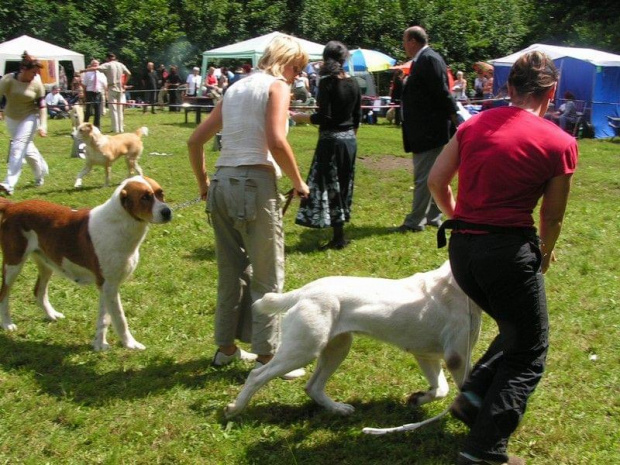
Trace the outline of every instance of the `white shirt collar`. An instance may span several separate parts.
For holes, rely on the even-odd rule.
[[[415,62],[416,62],[422,52],[430,46],[426,45],[420,49],[413,58],[412,61]]]

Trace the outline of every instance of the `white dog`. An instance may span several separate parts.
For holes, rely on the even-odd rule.
[[[125,133],[113,135],[103,135],[97,127],[90,123],[82,123],[77,129],[77,137],[86,144],[85,159],[85,165],[78,175],[74,187],[82,187],[82,178],[88,174],[94,165],[100,165],[105,167],[105,186],[108,186],[110,182],[111,166],[119,157],[124,156],[126,160],[129,176],[136,173],[142,176],[143,172],[138,163],[138,160],[142,153],[143,149],[142,136],[148,135],[148,128],[144,127],[137,130],[133,133]]]
[[[456,382],[462,385],[469,370],[469,356],[479,334],[481,318],[481,309],[470,301],[454,280],[448,261],[438,269],[398,280],[356,277],[329,277],[316,280],[299,289],[283,294],[269,293],[255,303],[255,309],[265,313],[287,312],[282,321],[282,342],[272,360],[263,366],[251,371],[241,392],[234,403],[228,405],[224,414],[230,418],[242,411],[259,388],[272,379],[306,365],[318,357],[316,368],[306,387],[306,392],[313,400],[333,413],[347,415],[355,411],[351,405],[335,402],[325,394],[326,382],[346,357],[352,342],[352,333],[362,333],[392,344],[414,354],[431,387],[427,391],[413,394],[409,402],[419,405],[447,396],[449,389],[441,364],[443,358]]]
[[[94,343],[95,350],[104,350],[110,348],[105,338],[111,319],[115,329],[125,347],[131,349],[145,349],[143,345],[136,341],[130,332],[120,299],[119,289],[122,282],[133,273],[139,261],[139,247],[145,237],[150,223],[166,223],[172,219],[171,209],[164,203],[163,192],[158,183],[151,179],[137,176],[123,182],[106,203],[91,209],[73,210],[67,207],[40,200],[13,202],[0,197],[0,243],[3,255],[2,286],[0,290],[0,320],[4,330],[13,331],[17,329],[11,319],[9,309],[9,296],[11,288],[28,257],[32,256],[38,268],[38,279],[34,291],[37,302],[49,319],[54,321],[65,316],[52,307],[48,298],[48,284],[53,272],[57,271],[78,284],[96,283],[100,293],[99,315]]]

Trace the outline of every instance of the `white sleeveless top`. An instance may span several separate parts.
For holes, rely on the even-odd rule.
[[[216,162],[215,167],[233,167],[247,165],[264,165],[273,166],[277,176],[281,177],[281,171],[268,148],[265,125],[266,108],[269,96],[269,88],[278,78],[260,71],[256,71],[244,78],[237,81],[229,87],[224,95],[222,108],[223,124],[220,156]],[[288,134],[288,119],[285,130]]]

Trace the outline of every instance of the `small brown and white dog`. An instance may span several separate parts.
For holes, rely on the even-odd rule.
[[[86,144],[85,159],[85,165],[78,175],[74,187],[82,187],[82,178],[88,174],[94,165],[105,166],[105,186],[108,186],[110,182],[111,166],[119,157],[124,156],[126,160],[129,176],[136,174],[142,175],[143,173],[137,161],[142,154],[143,148],[142,136],[148,135],[148,128],[144,127],[137,130],[133,133],[125,133],[113,135],[103,135],[99,129],[91,123],[83,123],[78,126],[76,136]]]
[[[55,270],[78,284],[96,284],[100,292],[99,311],[96,335],[93,343],[95,350],[104,350],[109,348],[106,338],[107,330],[111,321],[124,346],[130,349],[144,349],[143,345],[134,339],[130,332],[120,299],[119,287],[133,273],[139,261],[139,247],[145,237],[150,223],[156,224],[169,222],[173,216],[171,210],[165,202],[162,189],[156,181],[145,177],[136,176],[124,181],[105,203],[94,208],[77,210],[42,200],[27,200],[15,203],[0,197],[0,245],[3,253],[2,284],[0,291],[0,323],[5,330],[14,331],[16,327],[11,318],[9,308],[9,296],[11,288],[28,257],[32,257],[38,268],[38,278],[34,291],[37,303],[49,319],[54,321],[65,316],[53,308],[48,299],[48,286],[51,275]]]
[[[410,403],[420,405],[447,396],[449,387],[440,362],[443,358],[456,383],[461,386],[469,370],[471,351],[480,333],[481,309],[467,298],[454,279],[448,261],[438,269],[398,280],[356,277],[328,277],[316,280],[299,289],[283,294],[269,293],[254,303],[253,310],[268,314],[283,313],[281,344],[270,362],[251,371],[242,390],[235,401],[227,406],[224,414],[229,418],[239,414],[247,405],[254,394],[270,380],[306,365],[318,357],[315,370],[305,389],[308,395],[321,406],[336,414],[345,415],[353,413],[354,407],[348,404],[336,402],[325,394],[326,382],[346,357],[351,346],[353,333],[361,333],[395,345],[414,355],[430,385],[427,391],[414,393],[409,398]]]

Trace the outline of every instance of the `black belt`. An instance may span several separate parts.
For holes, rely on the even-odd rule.
[[[480,231],[487,232],[493,234],[506,234],[522,236],[532,240],[536,240],[536,228],[532,227],[506,227],[490,225],[471,223],[459,220],[450,219],[443,222],[439,228],[437,234],[437,245],[439,249],[447,245],[446,233],[445,229]]]

